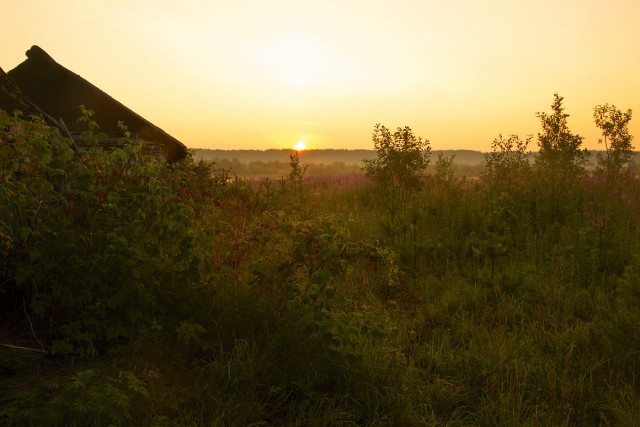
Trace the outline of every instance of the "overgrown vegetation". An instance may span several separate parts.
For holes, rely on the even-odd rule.
[[[367,162],[364,175],[311,177],[296,154],[291,153],[288,175],[276,180],[230,179],[227,169],[191,158],[168,166],[142,154],[142,145],[124,129],[120,147],[107,152],[98,148],[99,128],[85,109],[86,136],[94,146],[82,153],[41,122],[0,114],[0,420],[7,425],[300,425],[637,425],[640,420],[638,356],[640,349],[640,182],[628,156],[632,148],[627,126],[631,116],[611,106],[597,107],[594,116],[609,150],[597,169],[585,171],[582,138],[569,131],[559,95],[555,95],[551,114],[538,113],[542,127],[534,162],[527,150],[533,138],[496,137],[479,180],[453,174],[453,158],[440,154],[429,169],[429,144],[406,127],[392,133],[379,124],[373,131],[378,157]]]

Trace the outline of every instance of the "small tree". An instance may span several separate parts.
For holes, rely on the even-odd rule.
[[[570,187],[575,184],[576,179],[584,170],[584,166],[589,152],[580,148],[584,138],[571,132],[568,127],[567,120],[569,115],[564,113],[562,105],[563,98],[556,93],[554,97],[551,115],[540,111],[535,115],[541,120],[542,132],[538,133],[539,154],[536,159],[536,168],[540,181],[540,188],[548,192],[549,212],[551,221],[561,220],[562,216],[563,199],[570,191]]]
[[[453,166],[455,155],[447,156],[440,152],[434,166],[434,177],[437,182],[442,183],[452,183],[455,179],[455,174]]]
[[[555,93],[551,115],[540,111],[535,115],[541,120],[542,132],[538,134],[539,155],[536,160],[536,165],[550,174],[552,179],[557,179],[559,174],[566,176],[574,176],[582,172],[588,152],[580,149],[584,138],[570,131],[567,122],[568,114],[565,114],[562,104],[564,98]]]
[[[288,177],[291,182],[297,183],[301,183],[302,180],[307,168],[307,165],[301,167],[298,151],[292,149],[289,156],[291,161],[289,163],[290,167],[290,171]]]
[[[410,127],[399,128],[392,134],[390,130],[376,123],[372,137],[377,154],[377,158],[370,160],[365,160],[363,169],[370,178],[379,186],[381,199],[388,212],[388,217],[383,219],[382,228],[391,240],[395,242],[399,236],[404,249],[406,242],[406,236],[409,229],[409,224],[405,215],[411,194],[415,192],[424,181],[425,173],[430,161],[430,149],[428,141],[415,136]]]
[[[619,174],[623,167],[629,163],[633,155],[633,147],[631,143],[633,137],[629,134],[628,124],[632,117],[632,109],[625,112],[620,111],[613,105],[606,104],[595,107],[593,116],[596,126],[601,129],[604,139],[599,139],[599,143],[604,143],[607,156],[603,157],[599,156],[598,161],[599,165],[610,175],[615,175]]]
[[[384,126],[376,123],[372,137],[377,154],[377,158],[369,160],[364,160],[364,170],[369,177],[379,184],[397,192],[401,200],[405,201],[411,191],[417,188],[421,184],[430,161],[430,150],[429,141],[415,136],[410,127],[398,128],[393,134]]]
[[[301,166],[300,162],[299,153],[297,150],[291,150],[290,155],[290,161],[289,163],[290,167],[290,171],[288,177],[289,180],[294,187],[298,193],[300,200],[302,199],[302,183],[304,175],[306,172],[308,165]]]
[[[529,164],[527,148],[533,137],[530,136],[523,140],[517,135],[511,135],[505,140],[501,134],[492,142],[492,152],[485,154],[486,167],[485,178],[491,186],[495,187],[499,191],[503,191],[510,192],[513,185],[522,182],[523,178],[529,170]]]

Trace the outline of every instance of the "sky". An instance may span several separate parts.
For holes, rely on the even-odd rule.
[[[534,139],[541,126],[535,112],[549,112],[555,92],[562,95],[571,130],[585,137],[584,148],[602,148],[592,116],[594,106],[607,103],[636,114],[630,125],[632,135],[640,136],[640,0],[632,0],[350,0],[184,0],[36,1],[7,1],[0,16],[0,67],[7,72],[26,59],[25,51],[38,44],[56,60],[192,148],[233,149],[288,148],[301,141],[316,149],[373,149],[371,135],[376,122],[392,129],[409,125],[417,136],[428,139],[433,149],[467,149],[488,151],[498,134],[535,135],[530,149],[538,149]]]

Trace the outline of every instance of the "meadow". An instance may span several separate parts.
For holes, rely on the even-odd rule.
[[[108,152],[95,147],[79,154],[41,122],[0,114],[0,420],[6,425],[283,426],[564,426],[636,426],[640,421],[640,188],[624,114],[610,106],[595,117],[607,144],[595,167],[587,169],[581,138],[568,129],[560,97],[556,97],[550,113],[538,113],[542,127],[537,138],[497,137],[478,177],[456,173],[452,156],[431,156],[429,144],[406,127],[394,131],[377,124],[372,135],[377,155],[366,160],[363,170],[334,174],[311,174],[298,153],[291,151],[286,173],[279,178],[243,179],[214,163],[192,157],[170,166],[143,155],[141,142],[123,136],[120,147]]]

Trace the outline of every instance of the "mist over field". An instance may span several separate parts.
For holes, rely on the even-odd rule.
[[[287,174],[289,170],[289,163],[290,149],[252,150],[229,150],[193,149],[194,159],[214,162],[217,167],[227,170],[233,175],[244,177],[279,177]],[[307,167],[307,175],[324,175],[361,173],[365,160],[370,160],[376,157],[376,150],[368,150],[310,149],[299,152],[300,161]],[[461,175],[475,176],[481,171],[484,160],[484,154],[478,151],[466,150],[433,150],[434,156],[441,154],[447,156],[454,156],[455,172]]]
[[[229,160],[237,160],[242,163],[247,163],[260,161],[265,162],[289,162],[290,149],[248,150],[237,150],[205,149],[197,148],[193,150],[195,159],[212,160],[216,159]],[[364,159],[373,159],[377,155],[375,150],[318,149],[308,149],[300,152],[301,161],[308,163],[320,164],[343,163],[347,165],[362,165]],[[481,151],[465,150],[433,150],[432,153],[436,156],[441,153],[446,156],[455,156],[455,164],[476,165],[484,162],[484,155]]]
[[[193,149],[194,159],[213,163],[218,167],[229,171],[231,175],[243,177],[277,177],[287,175],[289,171],[289,157],[292,149],[249,150]],[[375,150],[310,149],[299,152],[300,162],[308,167],[306,175],[323,175],[361,173],[365,161],[375,158],[377,154]],[[453,157],[452,168],[457,176],[479,177],[485,168],[486,153],[472,150],[431,150],[432,156],[435,160],[439,155],[449,158]],[[585,165],[586,169],[592,169],[596,166],[598,156],[606,155],[604,151],[591,151]],[[636,164],[640,160],[640,156],[636,153],[632,161]],[[530,161],[534,160],[534,153],[529,153],[528,157]],[[435,161],[426,170],[433,171]]]

